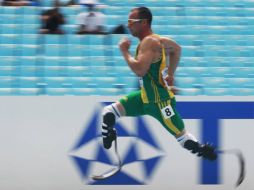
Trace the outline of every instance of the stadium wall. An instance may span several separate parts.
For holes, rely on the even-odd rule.
[[[116,161],[111,151],[106,151],[102,148],[100,134],[100,114],[102,106],[116,100],[120,97],[102,97],[98,96],[84,97],[65,96],[57,97],[38,96],[36,97],[0,97],[0,150],[1,154],[0,169],[0,189],[7,190],[79,190],[83,189],[90,190],[124,189],[134,188],[138,190],[171,189],[177,190],[198,189],[214,189],[218,190],[233,189],[239,173],[239,166],[236,158],[231,155],[223,155],[215,162],[203,161],[181,148],[174,138],[153,118],[146,116],[138,118],[124,118],[119,121],[117,126],[119,138],[119,149],[122,160],[125,164],[120,174],[107,180],[101,181],[92,181],[89,176],[93,174],[99,174],[111,168],[110,165]],[[185,122],[187,128],[202,141],[208,141],[212,142],[221,149],[227,149],[236,148],[241,150],[245,156],[247,169],[246,179],[238,189],[254,190],[254,154],[252,146],[254,142],[252,137],[254,133],[254,97],[218,97],[198,96],[196,97],[177,97],[178,102],[177,107]]]

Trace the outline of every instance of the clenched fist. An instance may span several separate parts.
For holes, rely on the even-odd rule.
[[[127,51],[129,50],[131,43],[131,41],[127,38],[123,38],[119,43],[119,47],[122,52]]]

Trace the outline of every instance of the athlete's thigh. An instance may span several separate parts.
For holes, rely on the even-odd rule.
[[[171,100],[160,102],[159,103],[149,104],[149,107],[145,109],[149,113],[146,113],[157,119],[162,124],[165,129],[173,135],[175,136],[179,134],[183,131],[184,127],[184,125],[183,121],[181,117],[175,108],[175,99],[171,99]]]
[[[141,98],[141,91],[139,90],[140,91],[135,91],[124,97],[119,100],[120,104],[121,103],[125,110],[126,116],[138,116],[146,114],[144,112],[143,104],[144,105]]]

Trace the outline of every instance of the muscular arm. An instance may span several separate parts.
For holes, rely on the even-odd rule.
[[[139,48],[139,52],[137,57],[135,58],[131,55],[129,51],[130,43],[128,40],[123,40],[119,45],[121,51],[123,55],[123,56],[131,69],[136,75],[141,77],[145,75],[149,69],[152,62],[153,62],[154,56],[154,51],[155,47],[159,45],[158,41],[153,40],[155,39],[149,38],[145,38],[141,43]]]
[[[181,48],[176,42],[171,39],[164,37],[162,37],[161,40],[166,50],[166,52],[169,57],[169,62],[168,72],[169,76],[173,76],[176,69],[178,65],[180,59],[181,53]]]

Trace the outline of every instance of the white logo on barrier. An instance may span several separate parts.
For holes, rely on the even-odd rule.
[[[85,130],[71,151],[71,156],[80,172],[82,179],[85,179],[87,184],[100,185],[98,184],[111,185],[140,185],[147,184],[148,180],[152,177],[155,169],[163,156],[163,151],[153,135],[149,130],[149,126],[144,121],[142,117],[132,118],[131,121],[135,126],[130,127],[136,129],[136,131],[128,131],[126,129],[130,122],[118,122],[115,127],[117,130],[119,145],[119,152],[124,165],[128,165],[128,167],[124,167],[119,173],[105,180],[97,181],[91,180],[90,175],[97,173],[101,168],[103,172],[107,167],[110,168],[115,164],[114,159],[108,150],[104,149],[102,145],[101,138],[100,114],[100,110],[96,110],[93,116],[85,127]]]

